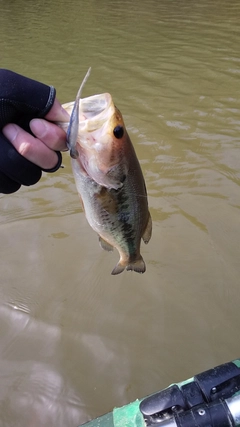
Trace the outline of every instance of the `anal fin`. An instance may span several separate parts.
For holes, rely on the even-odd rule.
[[[109,252],[109,251],[113,251],[113,246],[110,244],[100,236],[99,237],[99,241],[101,248]]]
[[[146,244],[150,241],[152,233],[152,221],[150,213],[149,212],[149,216],[147,225],[142,236],[142,238],[145,244]]]

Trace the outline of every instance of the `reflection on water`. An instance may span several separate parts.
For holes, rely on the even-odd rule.
[[[117,262],[118,255],[101,252],[96,236],[87,224],[78,199],[67,152],[63,156],[64,168],[53,175],[45,175],[37,185],[0,198],[1,272],[0,297],[0,409],[2,426],[74,426],[123,404],[225,361],[239,357],[238,331],[239,309],[239,254],[240,162],[239,29],[240,7],[237,0],[210,3],[205,0],[163,1],[152,0],[139,2],[97,1],[0,1],[1,65],[56,86],[59,99],[64,102],[74,99],[82,77],[91,64],[93,72],[84,89],[84,96],[109,91],[123,115],[143,169],[148,190],[150,208],[154,223],[152,241],[141,249],[148,270],[143,276],[127,272],[115,278],[109,274],[109,266]]]

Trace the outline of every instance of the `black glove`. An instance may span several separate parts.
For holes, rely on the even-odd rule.
[[[49,170],[45,170],[34,164],[19,154],[13,146],[2,133],[2,128],[9,123],[15,123],[28,132],[32,134],[28,123],[34,118],[43,118],[49,111],[54,103],[56,92],[54,88],[20,75],[8,70],[0,69],[0,193],[8,194],[17,191],[22,184],[28,186],[34,184],[40,180],[43,170],[47,172],[54,172],[60,167],[62,160],[61,152],[57,152],[59,161],[53,169]]]

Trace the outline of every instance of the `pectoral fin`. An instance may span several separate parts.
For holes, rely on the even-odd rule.
[[[125,180],[126,179],[127,169],[124,165],[124,168],[122,164],[120,168],[119,165],[116,165],[109,169],[105,177],[108,189],[109,188],[118,189],[122,187]]]
[[[87,157],[86,160],[84,159],[83,163],[89,175],[95,182],[104,187],[110,189],[118,190],[122,187],[125,180],[127,171],[121,165],[121,168],[117,165],[109,169],[103,168],[105,167],[100,167],[96,166],[95,161],[91,162],[87,161]]]

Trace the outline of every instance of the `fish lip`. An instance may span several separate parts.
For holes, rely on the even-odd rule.
[[[81,99],[79,109],[79,129],[82,131],[93,131],[98,129],[102,127],[102,125],[106,123],[114,113],[114,106],[111,95],[108,93],[103,93],[105,94],[100,94]]]

